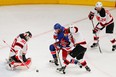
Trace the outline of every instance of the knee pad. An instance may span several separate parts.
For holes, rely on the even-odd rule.
[[[55,51],[55,47],[53,45],[53,44],[49,46],[49,50],[51,51]]]
[[[56,59],[56,51],[54,50],[56,50],[54,46],[53,45],[52,43],[49,48],[50,51],[54,59],[55,57]]]

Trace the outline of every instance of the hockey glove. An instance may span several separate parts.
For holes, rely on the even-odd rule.
[[[96,34],[97,32],[97,30],[95,28],[93,31],[93,34]]]
[[[53,37],[56,41],[58,37],[57,38],[57,33],[54,33]]]
[[[93,34],[96,34],[100,29],[101,28],[95,27],[93,31]]]
[[[94,17],[94,13],[92,12],[90,12],[88,16],[88,17],[91,21]]]
[[[61,39],[60,44],[62,47],[68,47],[70,44],[70,42],[64,39]]]

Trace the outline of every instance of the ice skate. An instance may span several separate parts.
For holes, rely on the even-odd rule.
[[[8,64],[10,69],[13,70],[14,70],[15,66],[14,68],[14,65],[13,65],[10,63]]]
[[[64,75],[65,73],[66,66],[62,66],[61,68],[57,68],[58,71],[63,73]]]
[[[58,60],[56,59],[52,60],[49,60],[50,63],[54,63],[57,67],[59,65],[58,62]]]
[[[91,48],[94,48],[98,46],[98,43],[93,43],[91,46]]]
[[[112,51],[115,51],[116,49],[116,45],[113,45],[112,47]]]
[[[80,68],[82,68],[82,64],[79,62],[77,63]]]
[[[85,66],[86,71],[90,72],[92,70],[87,66]]]

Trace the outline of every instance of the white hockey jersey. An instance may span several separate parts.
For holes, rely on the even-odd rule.
[[[69,38],[71,42],[71,46],[72,45],[71,47],[75,45],[78,44],[79,44],[84,47],[86,47],[86,42],[81,33],[79,31],[76,33],[69,34]]]
[[[97,21],[101,24],[96,27],[101,28],[103,28],[101,27],[107,26],[112,23],[113,23],[113,18],[109,11],[104,9],[105,11],[105,16],[103,17],[100,16],[100,13],[97,12],[97,10],[90,11],[93,12],[96,17]]]
[[[10,56],[9,54],[10,57],[15,55],[19,57],[22,57],[22,55],[27,53],[27,49],[28,47],[27,42],[23,39],[19,37],[21,36],[19,36],[15,38],[12,44],[10,52]]]

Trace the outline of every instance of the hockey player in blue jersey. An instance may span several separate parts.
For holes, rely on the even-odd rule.
[[[48,61],[54,63],[55,63],[56,66],[58,66],[58,61],[56,53],[58,52],[59,53],[58,51],[62,48],[61,42],[63,38],[64,39],[69,42],[68,36],[65,36],[64,34],[65,28],[58,23],[57,22],[54,26],[54,30],[55,30],[53,37],[55,39],[55,43],[54,43],[49,46],[49,49],[52,55],[53,59],[53,60]]]

